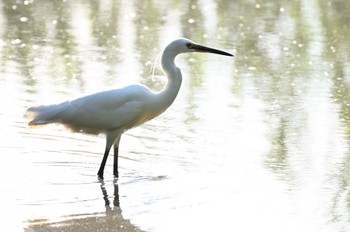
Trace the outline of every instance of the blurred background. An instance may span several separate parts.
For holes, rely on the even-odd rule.
[[[134,0],[1,0],[0,5],[0,127],[1,131],[0,196],[0,226],[8,231],[254,231],[273,231],[344,232],[350,229],[350,0],[289,0],[279,1],[235,0],[140,1]],[[121,141],[119,169],[120,177],[118,181],[113,180],[111,156],[105,170],[105,183],[98,182],[96,175],[105,146],[105,137],[68,133],[62,126],[52,125],[38,129],[28,128],[26,120],[22,116],[28,106],[55,103],[95,92],[136,83],[143,83],[155,91],[161,91],[167,81],[159,67],[159,55],[166,44],[179,37],[185,37],[199,43],[234,53],[234,58],[205,54],[187,54],[177,57],[177,65],[181,68],[184,80],[179,94],[173,105],[163,115],[140,127],[126,132]]]

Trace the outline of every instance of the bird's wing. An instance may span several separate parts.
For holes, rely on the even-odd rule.
[[[109,130],[122,128],[126,129],[133,127],[139,117],[145,109],[147,98],[150,94],[150,91],[146,88],[142,86],[130,86],[125,88],[102,92],[90,95],[67,102],[68,106],[67,108],[56,115],[56,120],[61,122],[74,130],[89,130],[93,133],[97,133]]]

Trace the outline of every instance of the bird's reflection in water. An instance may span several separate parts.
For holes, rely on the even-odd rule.
[[[43,231],[53,232],[60,231],[76,232],[97,231],[106,231],[129,232],[141,232],[141,230],[135,226],[128,220],[123,218],[122,211],[120,207],[119,196],[119,188],[118,184],[114,181],[114,191],[113,204],[111,207],[110,199],[108,195],[107,191],[105,187],[105,183],[101,180],[100,188],[101,188],[105,205],[106,211],[105,213],[93,213],[89,215],[71,215],[65,216],[71,218],[68,220],[57,222],[50,222],[47,220],[42,220],[42,219],[30,221],[28,226],[25,230],[26,232]]]
[[[110,206],[110,202],[109,197],[106,190],[104,181],[102,179],[101,182],[101,188],[103,196],[103,198],[105,202],[106,212],[106,216],[112,216],[116,214],[121,215],[122,213],[120,206],[119,197],[119,187],[115,180],[114,185],[114,194],[113,203],[113,207]]]

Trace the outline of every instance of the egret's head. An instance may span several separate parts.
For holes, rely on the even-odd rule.
[[[169,44],[166,48],[166,50],[175,54],[176,55],[181,53],[194,52],[201,52],[218,54],[228,56],[233,56],[232,54],[219,50],[212,48],[203,46],[193,42],[193,41],[190,40],[185,38],[181,38],[176,40],[175,40]]]

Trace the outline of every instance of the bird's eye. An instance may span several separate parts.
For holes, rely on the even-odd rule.
[[[194,46],[194,44],[190,43],[186,43],[186,47],[189,49],[192,49]]]

